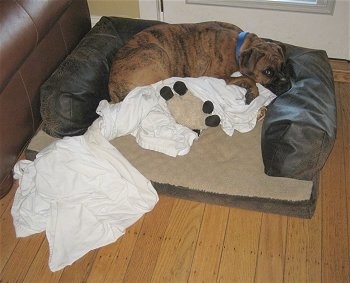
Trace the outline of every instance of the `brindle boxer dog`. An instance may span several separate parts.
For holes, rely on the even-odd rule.
[[[129,92],[136,87],[152,84],[171,77],[192,77],[209,76],[224,79],[227,84],[235,84],[247,89],[246,100],[247,105],[259,94],[255,83],[260,83],[271,90],[277,95],[287,90],[291,86],[284,71],[285,67],[285,60],[284,51],[281,45],[264,40],[252,33],[243,33],[241,29],[234,25],[220,22],[205,22],[194,24],[162,24],[153,26],[142,31],[131,38],[117,53],[111,68],[109,82],[109,92],[112,103],[122,101]],[[235,79],[229,76],[236,71],[240,71],[244,75]]]

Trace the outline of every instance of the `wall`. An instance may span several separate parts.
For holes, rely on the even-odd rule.
[[[88,0],[89,10],[90,8],[90,13],[92,17],[105,16],[116,16],[136,18],[140,18],[139,9],[139,0]]]
[[[326,50],[330,58],[350,59],[350,2],[347,0],[337,0],[333,15],[325,15],[305,13],[287,12],[282,12],[266,10],[237,8],[186,4],[184,0],[164,0],[164,13],[162,14],[156,11],[157,7],[157,0],[140,0],[140,14],[141,18],[155,19],[157,18],[169,22],[195,22],[211,20],[218,20],[233,23],[248,31],[256,33],[260,36],[271,38],[292,44],[312,48]]]

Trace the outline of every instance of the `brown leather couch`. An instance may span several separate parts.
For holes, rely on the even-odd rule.
[[[74,48],[80,40],[91,28],[90,14],[86,0],[50,0],[42,1],[20,0],[1,0],[0,5],[0,114],[0,198],[6,195],[10,189],[13,182],[12,169],[28,142],[35,133],[41,122],[39,88],[63,60]]]

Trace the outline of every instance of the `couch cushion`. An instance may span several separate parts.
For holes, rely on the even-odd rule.
[[[270,106],[264,121],[262,132],[262,153],[266,174],[273,176],[280,176],[308,180],[313,180],[318,171],[322,168],[334,144],[336,132],[336,109],[332,71],[328,59],[326,52],[287,45],[287,55],[289,62],[293,69],[291,89],[276,99]]]
[[[108,90],[109,69],[117,49],[121,47],[129,37],[146,27],[159,22],[153,21],[140,20],[110,17],[103,17],[81,41],[79,44],[57,69],[41,88],[41,113],[43,120],[43,130],[52,136],[57,137],[80,135],[84,133],[90,125],[97,117],[95,110],[99,102],[104,99],[109,99]]]

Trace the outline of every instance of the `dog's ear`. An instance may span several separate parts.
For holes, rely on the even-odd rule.
[[[265,41],[271,44],[273,44],[277,45],[278,49],[278,51],[285,60],[286,56],[286,45],[283,43],[282,42],[270,39],[264,38]]]
[[[279,41],[271,40],[266,40],[268,43],[273,44],[275,45],[279,53],[284,60],[286,60],[286,45],[283,43]]]
[[[286,60],[286,48],[285,44],[281,43],[283,42],[275,41],[277,42],[274,42],[277,46],[278,51],[281,56],[285,62]]]
[[[250,48],[241,53],[240,58],[240,72],[243,74],[248,75],[248,76],[253,74],[253,70],[255,69],[256,64],[259,60],[260,58],[264,56],[264,54],[262,52],[255,48]]]

